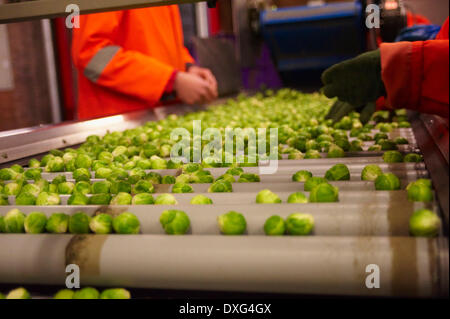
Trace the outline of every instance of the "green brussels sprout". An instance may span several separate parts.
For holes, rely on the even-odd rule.
[[[168,175],[164,175],[166,176],[163,176],[161,180],[161,184],[175,184],[176,180],[174,176]]]
[[[381,146],[381,150],[386,151],[398,150],[395,142],[394,141],[381,139],[376,143],[379,144]]]
[[[231,167],[233,168],[229,168],[226,172],[226,174],[231,174],[229,175],[237,176],[241,175],[244,171],[241,167]]]
[[[332,144],[328,149],[327,158],[338,158],[345,157],[345,153],[343,149],[337,145],[336,144]]]
[[[155,200],[155,204],[158,205],[177,205],[178,203],[176,199],[173,195],[169,194],[162,194],[158,196],[157,196]]]
[[[73,295],[73,299],[99,299],[100,294],[98,290],[94,288],[90,287],[86,287],[79,290],[76,290]]]
[[[181,183],[175,183],[172,187],[172,193],[192,193],[194,192],[193,188],[189,184]]]
[[[6,297],[6,299],[31,299],[30,293],[25,289],[26,288],[21,287],[10,291]]]
[[[73,173],[73,178],[74,178],[76,182],[83,181],[90,181],[91,175],[91,174],[88,169],[84,168],[77,168]]]
[[[324,141],[330,142],[334,142],[332,141],[334,140],[332,136],[328,134],[323,134],[319,135],[316,139],[316,140],[319,144],[320,143]]]
[[[116,233],[121,234],[138,234],[140,231],[140,223],[137,217],[133,214],[128,212],[125,212],[113,218],[113,228]]]
[[[230,174],[226,173],[222,175],[217,178],[216,181],[219,180],[225,180],[231,183],[234,183],[236,181],[234,176]]]
[[[68,226],[69,232],[73,234],[85,234],[89,233],[89,226],[91,219],[88,215],[83,212],[78,212],[70,216]]]
[[[341,138],[335,139],[334,144],[339,147],[345,152],[349,151],[351,146],[351,145],[346,136],[345,138]],[[331,149],[331,146],[330,147]]]
[[[41,165],[40,161],[35,158],[31,158],[33,159],[30,159],[28,163],[28,167],[33,168],[40,168],[41,166]]]
[[[64,162],[62,158],[58,156],[54,157],[50,159],[49,159],[44,169],[47,172],[63,172],[65,167]]]
[[[78,192],[74,192],[68,199],[67,205],[88,205],[90,200],[89,199],[86,195]]]
[[[128,149],[127,148],[127,147],[120,145],[121,146],[117,146],[112,152],[112,155],[114,158],[119,156],[124,155],[126,154]]]
[[[150,160],[148,159],[140,159],[142,160],[138,160],[136,164],[136,168],[139,168],[144,170],[153,168],[152,167],[152,164]]]
[[[80,181],[76,183],[75,186],[73,193],[79,193],[85,195],[91,193],[91,186],[89,181]]]
[[[290,194],[287,200],[288,203],[308,203],[308,199],[305,194],[304,194],[301,192],[296,192],[291,194]]]
[[[364,167],[361,173],[361,180],[366,181],[375,181],[377,177],[383,173],[381,169],[378,165],[374,164],[369,164]]]
[[[398,137],[394,139],[394,143],[398,145],[402,145],[409,144],[409,142],[406,138],[402,137]]]
[[[130,293],[128,290],[121,288],[108,288],[110,289],[105,289],[100,295],[100,299],[130,299],[131,297]]]
[[[102,178],[108,178],[113,172],[114,171],[110,168],[106,167],[100,167],[95,170],[95,178],[101,179]]]
[[[409,224],[409,231],[412,236],[421,237],[435,237],[439,235],[441,224],[440,218],[433,211],[426,209],[420,209],[412,213],[414,214],[410,217]]]
[[[304,158],[307,159],[316,159],[321,158],[321,155],[319,151],[314,149],[306,151]]]
[[[403,158],[402,154],[398,151],[387,151],[382,155],[384,162],[389,163],[398,163],[403,162]]]
[[[77,169],[82,168],[88,169],[90,168],[92,164],[92,160],[90,156],[86,154],[80,154],[76,157],[75,162],[75,166]]]
[[[113,219],[111,215],[103,213],[101,213],[91,218],[89,223],[89,227],[92,232],[98,234],[107,234],[112,233],[112,225]]]
[[[186,163],[188,164],[183,164],[181,168],[183,173],[193,173],[197,171],[202,170],[202,165],[198,163]]]
[[[213,201],[209,198],[203,195],[196,195],[191,199],[190,204],[198,205],[209,204],[213,204]]]
[[[110,188],[110,192],[113,194],[117,194],[122,192],[125,193],[130,193],[132,192],[132,188],[131,184],[127,181],[121,180],[116,180],[118,181],[113,181]],[[138,185],[138,189],[143,188],[146,184],[149,188],[148,183],[141,183]],[[138,183],[142,181],[144,180],[139,180]]]
[[[42,169],[40,168],[30,168],[24,172],[24,177],[31,180],[36,180],[41,179],[41,175]]]
[[[75,184],[74,184],[71,182],[63,182],[58,185],[58,193],[61,194],[72,194],[75,188]]]
[[[244,173],[242,174],[241,174],[238,180],[238,183],[253,182],[260,182],[260,177],[256,174],[248,173]]]
[[[368,149],[369,152],[377,152],[381,151],[381,146],[376,144],[375,145],[371,145]]]
[[[389,136],[385,133],[379,132],[375,134],[374,137],[375,142],[378,144],[379,141],[382,140],[388,140],[389,138]]]
[[[279,196],[267,189],[266,189],[259,191],[256,197],[256,203],[263,204],[271,204],[280,203],[282,202]]]
[[[53,184],[49,184],[48,192],[51,193],[58,193],[58,185]]]
[[[9,205],[9,201],[8,196],[4,194],[0,194],[0,206],[5,206]]]
[[[37,196],[36,201],[36,205],[41,206],[61,205],[61,200],[58,194],[54,193],[42,192]]]
[[[247,225],[244,216],[240,213],[233,211],[229,211],[228,213],[218,216],[218,222],[219,228],[222,234],[227,235],[239,235],[243,234],[246,230]]]
[[[44,167],[46,166],[50,159],[54,158],[55,156],[51,154],[46,154],[46,155],[42,157],[41,162],[41,166]]]
[[[406,190],[408,191],[411,186],[414,185],[422,185],[431,189],[432,187],[432,183],[430,179],[426,179],[422,178],[412,182],[411,182],[407,185]]]
[[[337,164],[333,166],[328,170],[327,171],[325,175],[325,178],[330,181],[335,181],[350,180],[350,172],[348,168],[345,164]]]
[[[314,177],[314,176],[308,179],[307,180],[304,185],[304,191],[310,191],[316,186],[322,183],[328,183],[328,182],[325,178],[319,177]]]
[[[110,205],[131,205],[132,201],[132,196],[128,193],[124,192],[120,192],[111,199]]]
[[[137,168],[139,167],[135,168],[132,168],[134,169],[130,170],[128,181],[132,184],[134,184],[138,182],[140,180],[145,178],[146,176],[146,175],[145,171],[141,168]]]
[[[163,159],[156,155],[154,155],[150,157],[151,164],[151,168],[154,169],[166,169],[167,167],[167,162]]]
[[[54,296],[53,299],[73,299],[74,293],[74,291],[70,289],[61,289],[63,290],[59,290]]]
[[[45,230],[46,225],[47,221],[47,218],[45,214],[41,212],[31,212],[31,213],[27,215],[24,221],[24,226],[26,234],[27,233],[36,234],[43,233]]]
[[[149,172],[145,177],[145,179],[153,184],[161,184],[162,176],[159,174],[155,172]]]
[[[411,124],[407,121],[401,121],[400,123],[399,121],[398,127],[401,128],[410,128],[411,126]]]
[[[428,186],[423,184],[424,183],[416,183],[414,182],[409,184],[407,188],[407,192],[408,200],[412,201],[423,202],[431,202],[433,199],[433,193],[432,189]]]
[[[66,233],[68,229],[69,223],[69,216],[63,213],[54,213],[48,218],[45,228],[46,226],[46,231],[50,233],[58,233],[56,234]]]
[[[159,153],[158,148],[156,146],[149,143],[145,143],[143,147],[143,155],[144,153],[145,157],[150,158],[150,157]]]
[[[98,160],[94,160],[92,163],[91,168],[94,172],[98,170],[100,168],[107,168],[113,164],[106,164]]]
[[[319,145],[319,143],[314,140],[308,140],[305,145],[306,151],[311,150],[316,150],[320,151],[321,149]]]
[[[21,193],[16,197],[15,202],[16,205],[35,205],[36,203],[36,196],[31,193],[27,192],[21,191]]]
[[[281,217],[277,215],[273,215],[267,219],[264,225],[264,231],[266,235],[271,236],[279,236],[284,235],[284,234],[286,230],[286,226],[285,221]]]
[[[153,185],[150,181],[146,180],[140,180],[133,186],[133,190],[132,190],[134,194],[145,193],[154,193],[155,190]]]
[[[209,171],[205,170],[200,170],[190,174],[192,182],[197,183],[210,183],[214,182],[214,178]]]
[[[375,180],[375,189],[378,190],[383,190],[388,191],[395,190],[399,190],[401,185],[399,179],[395,174],[391,173],[386,173],[379,175]]]
[[[300,160],[305,158],[305,154],[298,150],[294,150],[290,152],[289,151],[288,158],[290,160]]]
[[[178,183],[187,183],[192,182],[194,181],[190,174],[180,174],[180,175],[176,177],[175,182]]]
[[[56,175],[58,176],[54,177],[51,183],[55,185],[59,185],[61,183],[66,182],[66,175]]]
[[[309,214],[299,213],[293,213],[287,217],[286,222],[285,220],[287,233],[290,235],[302,236],[311,234],[314,228],[314,220],[313,216]]]
[[[178,210],[165,210],[161,215],[159,220],[163,228],[167,234],[172,235],[181,235],[186,234],[189,229],[190,225],[190,221],[188,216],[185,212]]]
[[[95,144],[99,142],[101,138],[97,135],[89,135],[86,139],[86,140],[88,143],[92,143]]]
[[[22,233],[25,231],[24,226],[25,216],[20,210],[16,209],[11,209],[4,217],[4,232],[9,233]]]
[[[153,196],[149,193],[138,193],[140,194],[136,194],[132,199],[132,205],[150,205],[155,203]]]
[[[89,199],[89,205],[108,205],[111,201],[112,197],[110,194],[106,193],[99,193],[97,194],[93,194]]]
[[[356,139],[352,141],[351,144],[349,151],[352,152],[358,152],[363,151],[363,147],[362,149],[363,144],[361,140],[357,139]]]
[[[120,180],[126,180],[129,176],[127,171],[122,168],[118,167],[117,167],[113,169],[113,171],[110,176],[107,177],[107,180],[112,182]]]
[[[305,182],[310,178],[312,177],[312,173],[308,171],[304,170],[299,170],[301,171],[297,171],[292,177],[292,181],[299,182]]]
[[[419,154],[413,153],[409,153],[407,154],[406,154],[403,160],[405,162],[417,162],[415,163],[421,162],[423,161],[423,157]]]
[[[98,194],[105,193],[105,194],[110,192],[111,185],[112,183],[106,180],[104,181],[98,181],[93,183],[91,188],[92,194]]]
[[[6,195],[13,196],[17,196],[20,192],[22,188],[22,185],[18,183],[14,182],[9,182],[11,183],[6,184],[3,189],[3,193]]]
[[[232,183],[228,182],[230,181],[222,180],[218,180],[211,184],[212,185],[208,188],[208,192],[231,192],[233,191],[232,187]]]
[[[170,169],[176,169],[181,168],[183,164],[182,163],[181,161],[177,161],[169,160],[167,163],[167,168]]]
[[[337,202],[339,199],[338,193],[339,194],[338,188],[327,183],[322,183],[318,185],[316,185],[310,192],[309,202]]]
[[[10,168],[2,168],[4,169],[0,169],[0,180],[14,180],[19,174],[14,170]]]
[[[104,152],[99,153],[98,157],[96,158],[100,161],[106,164],[112,163],[114,159],[114,157],[112,153],[106,151],[102,151]]]
[[[127,162],[123,164],[123,169],[128,170],[130,170],[136,167],[136,161],[127,161]]]

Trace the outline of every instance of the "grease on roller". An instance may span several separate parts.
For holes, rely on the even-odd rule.
[[[95,276],[100,275],[100,261],[102,248],[108,237],[108,235],[74,235],[66,247],[65,258],[66,265],[71,264],[75,264],[79,266],[80,272],[84,277],[89,276]]]

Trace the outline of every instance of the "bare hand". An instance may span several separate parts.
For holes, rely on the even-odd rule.
[[[211,71],[209,69],[196,66],[192,66],[186,71],[190,74],[193,74],[198,76],[207,81],[211,86],[217,98],[218,92],[218,88],[217,81],[215,77]]]
[[[213,88],[208,81],[197,75],[184,72],[178,72],[175,79],[174,88],[176,92],[179,99],[183,102],[189,104],[201,104],[208,103],[214,100],[217,95]]]

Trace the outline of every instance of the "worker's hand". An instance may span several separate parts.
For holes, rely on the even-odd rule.
[[[212,101],[217,97],[216,93],[213,88],[208,81],[204,79],[197,75],[184,72],[177,72],[174,84],[174,88],[178,98],[185,103],[190,104],[201,104],[208,103]]]
[[[322,75],[322,81],[324,85],[323,92],[328,98],[337,97],[340,101],[349,103],[353,105],[365,105],[369,102],[374,102],[379,97],[385,94],[385,91],[381,76],[381,65],[380,50],[375,50],[360,55],[355,58],[337,64],[324,71]]]
[[[217,81],[215,77],[211,71],[209,69],[196,66],[191,66],[188,70],[187,72],[191,74],[197,75],[205,80],[209,83],[214,91],[217,98],[217,94],[218,88]]]
[[[360,114],[360,121],[364,124],[368,122],[375,111],[375,102],[370,102],[364,105],[359,107],[355,107],[355,106],[348,103],[337,100],[334,104],[325,118],[328,119],[332,119],[334,123],[339,121],[345,116],[354,111],[359,112]]]

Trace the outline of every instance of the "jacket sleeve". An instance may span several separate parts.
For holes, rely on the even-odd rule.
[[[72,53],[75,65],[85,77],[98,85],[145,101],[152,105],[159,101],[170,78],[174,71],[174,68],[140,52],[132,50],[126,50],[117,43],[119,24],[124,11],[113,12],[85,15],[80,16],[80,23],[84,28],[74,29]]]
[[[449,41],[448,40],[435,40],[411,42],[386,43],[381,45],[382,78],[387,92],[387,106],[393,108],[406,108],[415,110],[419,112],[436,114],[445,117],[449,117]]]

